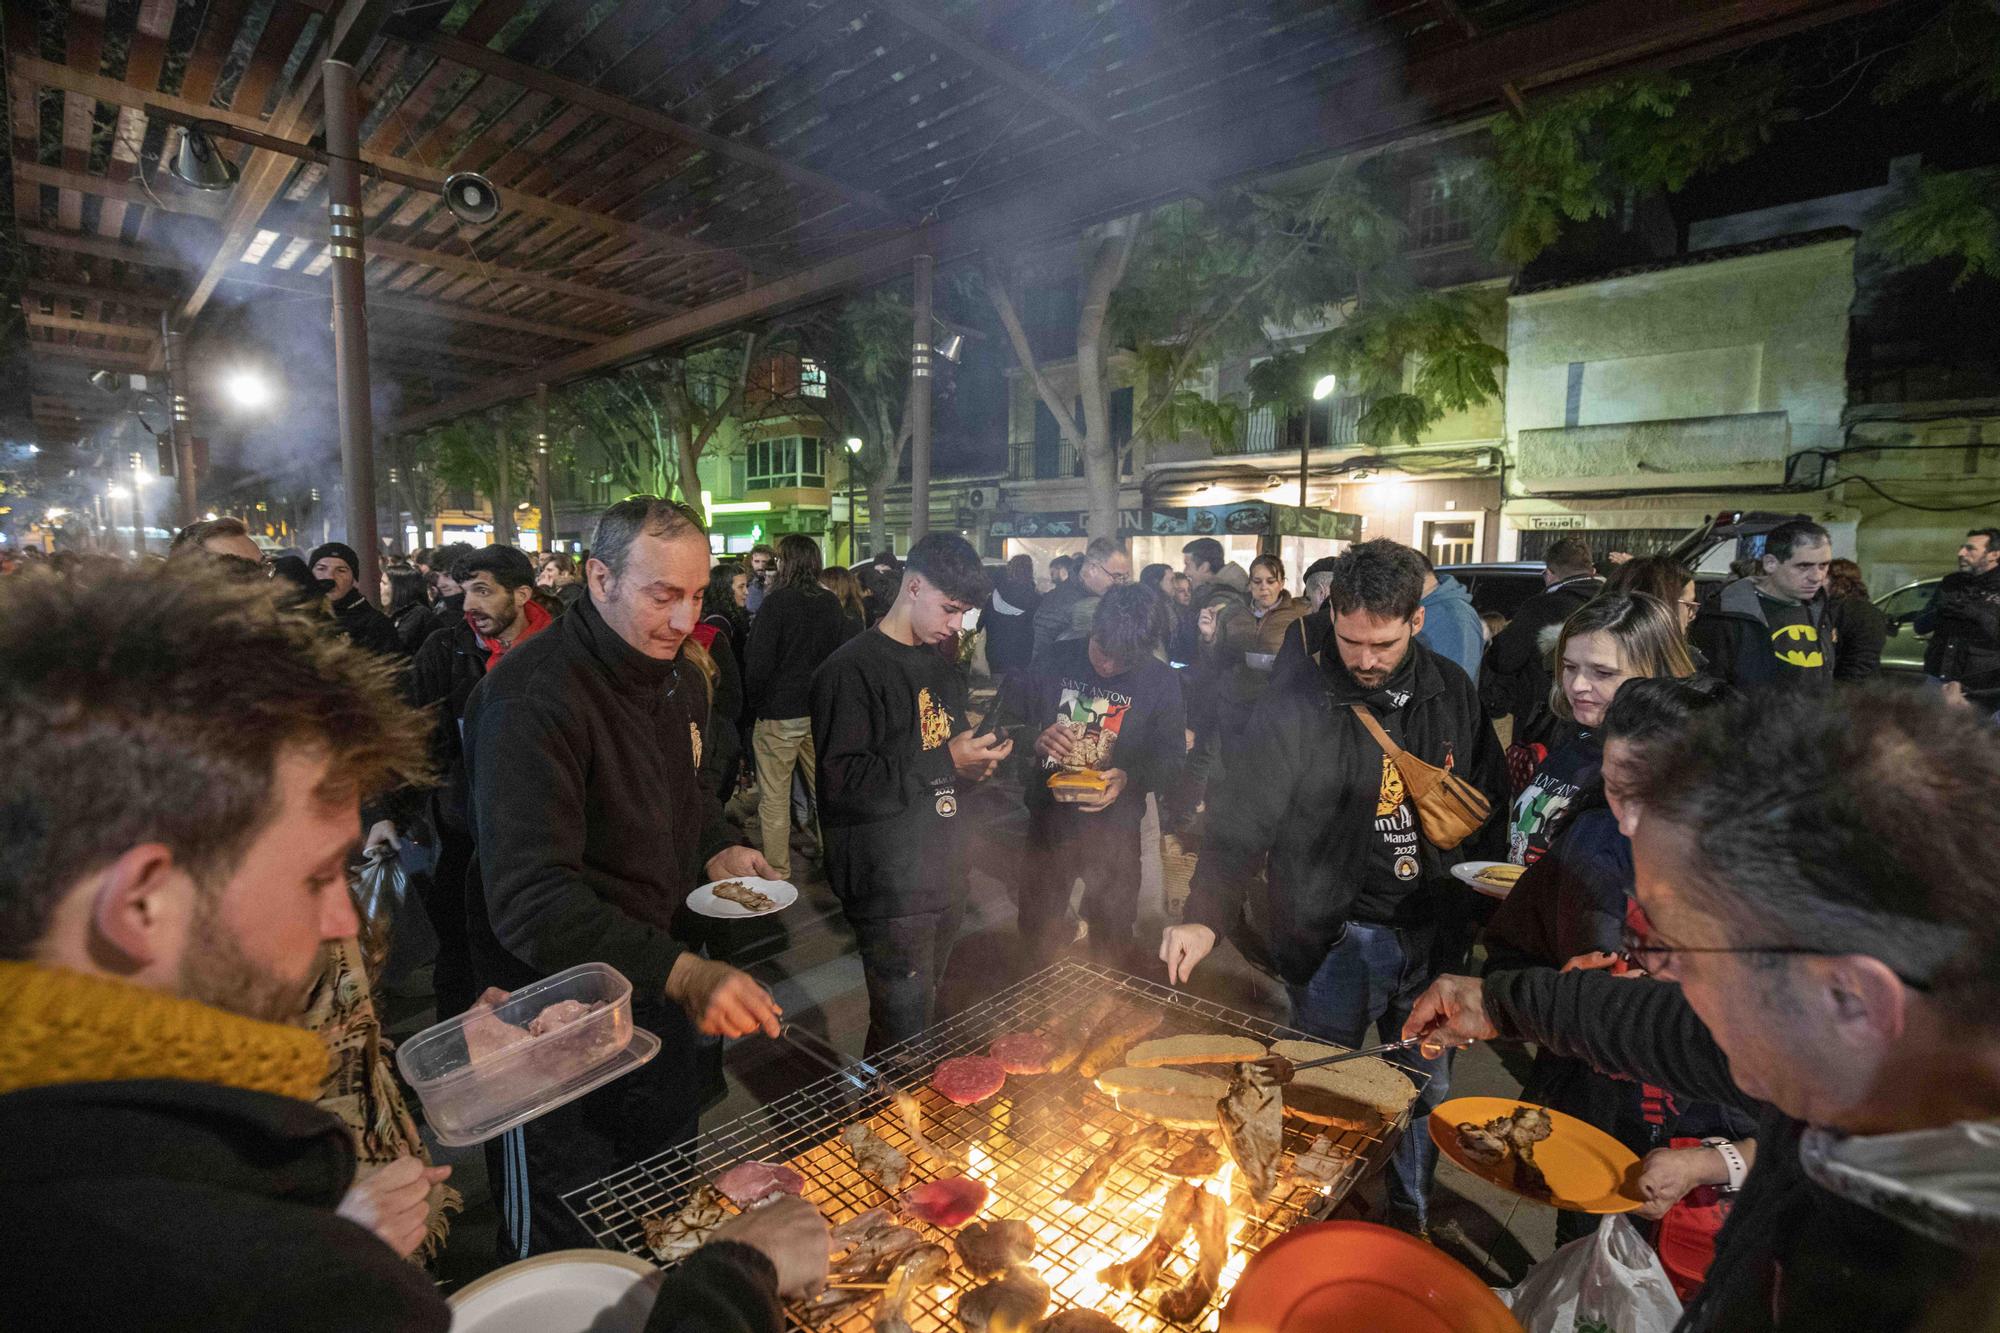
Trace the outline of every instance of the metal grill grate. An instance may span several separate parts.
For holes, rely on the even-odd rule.
[[[871,1063],[897,1085],[919,1092],[925,1133],[938,1149],[970,1159],[970,1173],[994,1190],[983,1217],[1020,1217],[1036,1226],[1040,1243],[1033,1263],[1055,1291],[1055,1304],[1097,1308],[1128,1328],[1172,1328],[1157,1311],[1158,1289],[1139,1295],[1111,1294],[1094,1280],[1098,1268],[1128,1257],[1147,1241],[1170,1183],[1163,1166],[1194,1139],[1188,1132],[1173,1132],[1164,1148],[1139,1153],[1113,1172],[1096,1204],[1083,1207],[1058,1198],[1115,1135],[1136,1126],[1110,1099],[1074,1075],[1014,1076],[994,1099],[973,1107],[958,1107],[928,1088],[929,1072],[945,1057],[983,1052],[992,1038],[1010,1032],[1054,1029],[1104,994],[1155,1004],[1166,1013],[1159,1035],[1206,1032],[1247,1035],[1267,1041],[1306,1035],[1214,1003],[1093,964],[1065,961],[1036,974],[875,1058]],[[565,1202],[602,1245],[648,1258],[641,1220],[679,1209],[694,1186],[742,1160],[784,1161],[806,1178],[805,1196],[833,1224],[890,1201],[858,1170],[838,1133],[859,1119],[912,1159],[909,1185],[942,1173],[933,1162],[917,1155],[885,1091],[851,1066],[704,1134],[699,1142],[669,1150],[565,1196]],[[1324,1216],[1368,1170],[1382,1163],[1408,1112],[1377,1135],[1334,1135],[1348,1162],[1332,1184],[1298,1180],[1259,1207],[1239,1193],[1231,1213],[1232,1249],[1219,1289],[1225,1296],[1249,1256],[1300,1221]],[[797,1306],[788,1312],[794,1327],[860,1333],[871,1327],[872,1300],[809,1317]],[[953,1330],[952,1306],[970,1279],[954,1270],[953,1286],[919,1296],[914,1327]],[[1284,1143],[1287,1164],[1310,1142],[1315,1130],[1288,1116]],[[1174,1282],[1192,1268],[1195,1245],[1190,1235],[1162,1271]],[[948,1235],[911,1222],[927,1239],[948,1241]],[[1213,1327],[1217,1306],[1211,1306],[1194,1327]]]

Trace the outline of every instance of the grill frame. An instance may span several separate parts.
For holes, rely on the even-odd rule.
[[[693,1187],[741,1160],[784,1162],[807,1178],[806,1195],[833,1224],[890,1201],[857,1170],[838,1133],[859,1118],[913,1160],[904,1188],[946,1172],[914,1153],[888,1094],[871,1075],[876,1072],[920,1096],[927,1138],[943,1150],[964,1152],[975,1142],[991,1160],[977,1175],[995,1188],[987,1217],[1019,1216],[1034,1223],[1041,1239],[1036,1265],[1068,1276],[1084,1252],[1102,1258],[1109,1237],[1129,1237],[1136,1220],[1141,1241],[1158,1211],[1159,1167],[1193,1140],[1190,1132],[1174,1131],[1166,1147],[1141,1153],[1113,1172],[1098,1204],[1088,1208],[1054,1201],[1114,1134],[1139,1123],[1073,1074],[1011,1077],[1001,1093],[975,1107],[957,1107],[928,1087],[929,1072],[944,1057],[982,1053],[993,1038],[1008,1032],[1051,1029],[1100,995],[1153,1004],[1166,1012],[1159,1035],[1220,1031],[1269,1040],[1316,1040],[1290,1027],[1093,963],[1067,960],[1042,970],[865,1062],[856,1062],[701,1135],[564,1195],[564,1202],[600,1245],[651,1260],[641,1220],[680,1208]],[[1293,1225],[1325,1217],[1360,1180],[1383,1165],[1409,1122],[1411,1107],[1373,1134],[1339,1133],[1286,1117],[1286,1164],[1322,1131],[1350,1155],[1346,1167],[1329,1186],[1297,1182],[1257,1207],[1239,1192],[1232,1218],[1232,1256],[1218,1299],[1193,1325],[1172,1325],[1157,1312],[1158,1289],[1103,1308],[1128,1328],[1209,1327],[1242,1263]],[[872,1300],[814,1315],[788,1305],[788,1325],[817,1333],[869,1329]],[[956,1329],[950,1307],[972,1281],[954,1267],[952,1294],[918,1296],[916,1328]],[[1191,1267],[1191,1237],[1165,1267],[1177,1276]],[[925,1239],[949,1244],[949,1234],[911,1221]],[[1421,1093],[1424,1076],[1404,1070]],[[1116,1258],[1137,1248],[1127,1239]]]

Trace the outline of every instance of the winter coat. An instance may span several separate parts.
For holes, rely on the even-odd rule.
[[[1496,634],[1486,652],[1478,679],[1480,697],[1490,717],[1512,716],[1515,744],[1544,743],[1553,720],[1548,704],[1553,677],[1544,646],[1544,631],[1551,626],[1560,627],[1572,614],[1604,591],[1605,581],[1591,574],[1561,581],[1524,602],[1506,626]]]
[[[1916,620],[1918,633],[1930,632],[1924,667],[1926,674],[1943,680],[1962,682],[1968,689],[1983,690],[2000,686],[2000,568],[1984,574],[1954,573],[1943,578],[1930,605]]]
[[[406,607],[392,618],[402,653],[413,657],[433,630],[431,608],[426,604],[419,602]]]
[[[1088,636],[1090,621],[1099,598],[1085,586],[1080,576],[1074,576],[1040,597],[1032,616],[1033,643],[1031,661],[1041,661],[1056,642]]]
[[[440,777],[439,816],[459,828],[467,827],[466,805],[467,790],[461,743],[461,719],[473,690],[486,674],[487,652],[470,625],[462,619],[455,628],[437,631],[427,638],[417,653],[405,682],[406,696],[413,707],[424,709],[435,707],[431,750],[433,767]]]
[[[1801,607],[1806,624],[1779,644],[1753,578],[1733,581],[1701,608],[1689,631],[1689,639],[1708,659],[1708,672],[1741,690],[1800,682],[1831,683],[1838,668],[1838,649],[1830,619],[1828,598],[1823,591]],[[1779,656],[1780,651],[1800,663],[1805,675],[1786,666]]]
[[[1829,609],[1837,655],[1833,677],[1838,681],[1862,680],[1880,673],[1882,653],[1890,632],[1886,615],[1863,595],[1832,600]]]
[[[1452,880],[1449,867],[1469,858],[1499,859],[1504,831],[1505,777],[1501,749],[1469,677],[1429,649],[1413,641],[1410,659],[1386,687],[1407,692],[1404,706],[1377,715],[1386,732],[1416,758],[1452,770],[1487,796],[1494,812],[1482,829],[1447,853],[1418,838],[1416,877],[1391,893],[1380,882],[1369,843],[1388,776],[1384,752],[1349,708],[1378,694],[1355,683],[1335,654],[1322,654],[1318,679],[1266,693],[1252,713],[1243,761],[1211,793],[1206,842],[1193,879],[1185,919],[1239,939],[1252,957],[1265,957],[1285,980],[1304,985],[1353,919],[1400,926],[1429,923]],[[1267,852],[1267,874],[1255,872]]]
[[[1472,678],[1477,679],[1486,649],[1486,640],[1483,622],[1473,605],[1469,591],[1451,574],[1436,575],[1436,587],[1422,599],[1421,606],[1425,615],[1424,626],[1418,636],[1419,640],[1456,664]]]
[[[395,624],[363,596],[359,588],[352,588],[346,597],[332,604],[331,608],[336,625],[355,644],[386,657],[401,658],[405,652]]]
[[[1719,1103],[1756,1119],[1757,1160],[1717,1241],[1706,1283],[1677,1326],[1681,1333],[1900,1333],[1904,1330],[1975,1328],[1971,1310],[1949,1308],[1978,1288],[1975,1252],[2000,1240],[2000,1123],[1968,1122],[1899,1134],[1841,1138],[1742,1093],[1731,1078],[1728,1059],[1674,983],[1588,971],[1564,973],[1536,967],[1487,977],[1484,1008],[1503,1039],[1530,1041],[1563,1056],[1665,1088],[1681,1098]]]
[[[1243,719],[1273,678],[1270,667],[1254,665],[1247,659],[1253,655],[1275,659],[1291,626],[1306,616],[1307,603],[1282,590],[1277,601],[1259,617],[1253,602],[1239,607],[1225,603],[1219,612],[1215,642],[1204,646],[1203,661],[1207,673],[1221,686],[1227,703],[1236,705]]]
[[[816,582],[776,588],[766,595],[748,636],[744,666],[745,695],[752,718],[758,721],[800,719],[810,715],[809,691],[812,674],[854,632],[836,597]]]
[[[1180,621],[1169,655],[1171,660],[1191,665],[1184,681],[1189,689],[1189,726],[1199,732],[1216,726],[1216,666],[1201,640],[1199,628],[1202,610],[1215,607],[1218,621],[1225,620],[1231,612],[1249,607],[1248,574],[1241,566],[1226,563],[1208,583],[1195,590],[1189,606]]]
[[[986,635],[987,662],[994,673],[1003,673],[1026,667],[1033,658],[1035,615],[1043,596],[1031,583],[1020,584],[1009,581],[996,586],[991,594],[980,623]]]

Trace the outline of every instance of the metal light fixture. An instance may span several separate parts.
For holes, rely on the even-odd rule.
[[[179,149],[169,168],[170,174],[177,180],[193,189],[204,191],[220,191],[229,189],[238,181],[239,169],[221,153],[208,133],[197,126],[188,126],[183,133]]]
[[[115,393],[119,391],[120,386],[118,382],[120,377],[112,371],[100,369],[91,373],[88,381],[96,388],[105,393]]]
[[[845,446],[850,455],[858,455],[864,447],[864,441],[859,436],[849,436],[845,442]]]
[[[461,222],[479,226],[490,222],[498,215],[500,208],[500,195],[489,179],[475,172],[458,172],[449,176],[443,184],[442,199],[449,212]]]
[[[1312,398],[1316,401],[1324,400],[1333,394],[1337,387],[1337,376],[1328,374],[1319,378],[1315,383],[1312,389]]]
[[[964,343],[964,335],[954,332],[948,332],[936,345],[937,354],[946,361],[956,365],[960,362]]]

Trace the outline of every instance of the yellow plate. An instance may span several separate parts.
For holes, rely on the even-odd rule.
[[[1547,1110],[1554,1126],[1550,1137],[1534,1146],[1533,1157],[1550,1186],[1551,1196],[1544,1198],[1518,1190],[1512,1182],[1513,1158],[1511,1154],[1490,1167],[1474,1161],[1460,1147],[1456,1131],[1461,1125],[1480,1125],[1532,1104],[1503,1098],[1465,1096],[1442,1103],[1429,1116],[1430,1134],[1442,1153],[1463,1169],[1500,1188],[1561,1209],[1594,1214],[1613,1214],[1637,1210],[1643,1202],[1636,1192],[1639,1157],[1604,1131],[1558,1111]]]

